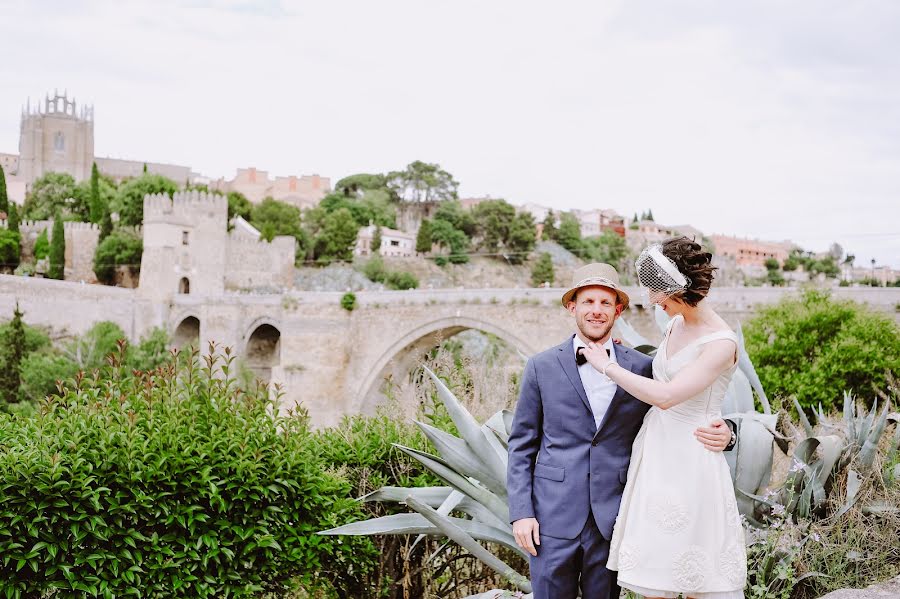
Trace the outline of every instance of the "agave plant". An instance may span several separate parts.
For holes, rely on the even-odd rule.
[[[485,564],[506,578],[519,590],[531,597],[531,586],[528,578],[492,554],[479,541],[497,543],[507,547],[527,559],[527,554],[516,545],[509,522],[506,485],[507,445],[512,423],[512,413],[507,410],[499,411],[481,426],[446,386],[432,371],[426,368],[427,373],[435,385],[439,396],[461,436],[457,437],[422,422],[416,422],[440,455],[435,455],[398,445],[399,449],[420,462],[448,486],[418,488],[384,487],[363,497],[362,501],[384,501],[405,504],[416,513],[396,514],[353,523],[320,532],[324,535],[418,535],[445,536],[460,545]],[[496,590],[477,597],[495,596],[503,591]],[[450,515],[457,512],[465,517]]]

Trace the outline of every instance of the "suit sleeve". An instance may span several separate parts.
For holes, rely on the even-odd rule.
[[[535,517],[532,492],[534,463],[540,446],[542,426],[542,402],[533,359],[529,359],[524,371],[519,398],[515,411],[511,432],[508,442],[508,457],[507,482],[510,522],[525,518]]]

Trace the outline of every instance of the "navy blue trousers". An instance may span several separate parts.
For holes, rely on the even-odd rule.
[[[576,539],[560,539],[541,534],[540,539],[541,545],[536,547],[538,555],[530,558],[531,581],[535,599],[576,599],[580,585],[582,599],[618,599],[620,590],[616,582],[616,574],[606,569],[610,544],[598,530],[593,515],[589,514],[586,524]]]

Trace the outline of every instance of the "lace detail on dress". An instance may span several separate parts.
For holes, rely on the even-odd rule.
[[[638,563],[638,551],[636,547],[629,543],[625,544],[623,543],[620,548],[618,553],[619,563],[619,571],[622,572],[635,568]]]
[[[738,510],[736,500],[725,501],[725,514],[726,524],[729,526],[743,528]]]
[[[662,530],[667,533],[675,533],[684,529],[689,523],[688,511],[682,504],[676,501],[670,496],[656,496],[651,502],[648,510],[651,516]]]
[[[746,554],[743,546],[734,542],[725,547],[721,552],[718,559],[719,570],[724,577],[730,584],[744,586],[746,577]]]
[[[680,588],[679,590],[688,591],[696,590],[701,588],[705,580],[705,574],[709,569],[710,561],[708,555],[700,546],[695,545],[690,547],[675,559],[672,566],[673,577]]]

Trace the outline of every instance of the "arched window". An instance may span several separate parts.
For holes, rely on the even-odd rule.
[[[190,283],[188,278],[182,277],[179,283],[179,294],[190,294]]]
[[[65,137],[63,133],[58,131],[54,137],[54,148],[56,152],[63,152],[65,149]]]

